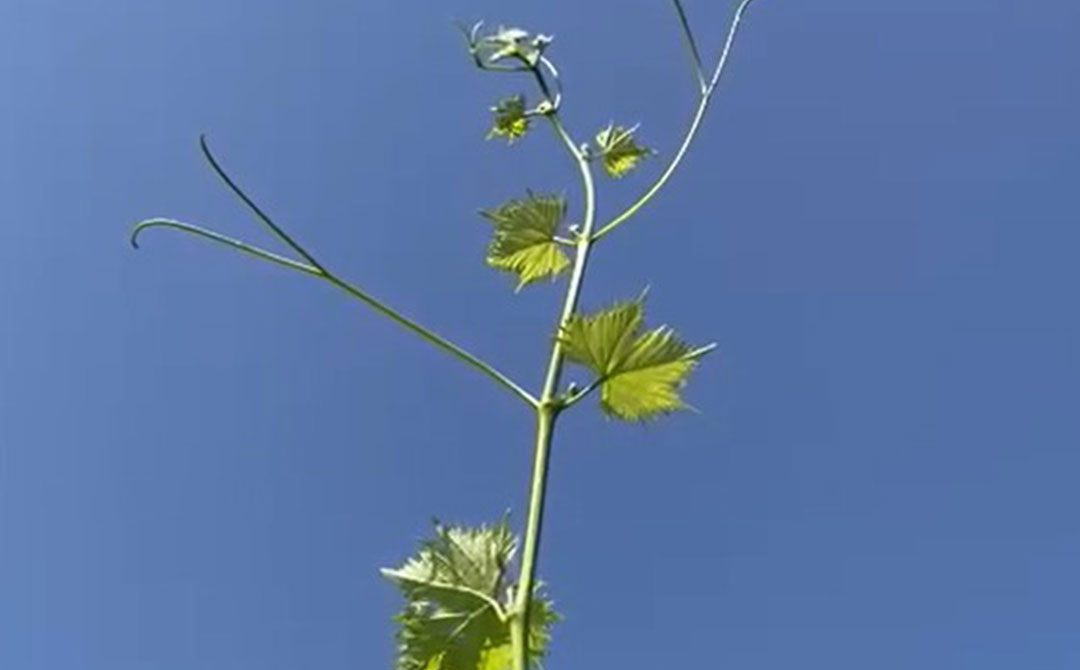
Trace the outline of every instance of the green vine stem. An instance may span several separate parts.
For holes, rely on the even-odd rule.
[[[742,0],[735,12],[720,58],[710,81],[706,83],[697,46],[680,0],[673,0],[701,87],[701,97],[687,134],[675,155],[658,178],[637,201],[594,233],[595,217],[595,189],[589,160],[565,128],[553,103],[547,115],[556,134],[574,159],[581,177],[584,200],[584,214],[576,245],[576,254],[557,329],[560,333],[575,311],[580,297],[591,248],[593,243],[633,216],[660,191],[678,167],[696,135],[727,62],[744,12],[753,0]],[[513,670],[529,670],[529,620],[543,523],[550,454],[559,413],[589,393],[599,384],[599,380],[578,393],[563,399],[557,395],[565,357],[561,340],[556,336],[550,355],[544,384],[537,407],[536,436],[520,575],[511,612],[511,638],[513,649]],[[534,65],[529,67],[542,94],[551,102],[552,90],[540,68]],[[541,61],[550,70],[561,93],[557,70],[543,57]],[[698,355],[712,349],[714,344],[697,351]]]
[[[549,469],[548,462],[557,418],[564,405],[557,396],[564,360],[564,349],[561,341],[557,336],[552,347],[544,383],[537,409],[537,432],[521,567],[513,611],[515,616],[511,621],[511,633],[514,650],[514,670],[528,670],[528,642],[529,620],[545,504],[545,495]],[[557,112],[552,111],[548,116],[555,131],[574,159],[580,173],[585,204],[582,225],[576,245],[575,259],[558,325],[560,331],[576,310],[582,287],[592,242],[591,231],[595,221],[595,188],[590,164],[565,128]],[[541,73],[537,70],[536,75],[543,91],[548,91]]]

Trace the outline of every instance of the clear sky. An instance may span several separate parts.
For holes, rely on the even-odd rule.
[[[564,191],[580,207],[573,166],[548,134],[536,133],[512,148],[483,139],[492,101],[528,84],[472,69],[450,19],[501,21],[556,35],[551,53],[565,73],[567,124],[582,139],[610,120],[634,123],[661,155],[638,174],[601,186],[601,213],[611,214],[634,197],[674,149],[693,106],[693,78],[667,1],[323,0],[3,0],[0,12],[0,667],[12,670],[323,670],[390,667],[396,592],[376,571],[407,556],[433,516],[469,524],[522,513],[532,426],[528,412],[501,389],[319,282],[164,230],[147,236],[141,252],[126,245],[130,224],[149,215],[175,216],[273,245],[199,158],[195,138],[204,131],[235,176],[334,269],[537,387],[560,291],[544,284],[513,295],[511,280],[481,263],[488,227],[475,211],[532,189]],[[1080,342],[1077,175],[1080,171],[1080,3],[1001,0],[761,0],[752,8],[727,77],[699,142],[665,194],[596,250],[583,301],[590,308],[650,286],[650,318],[675,325],[694,342],[719,342],[686,391],[701,414],[684,413],[645,428],[606,421],[592,405],[565,417],[557,439],[541,571],[564,614],[547,667],[556,670],[703,668],[852,670],[1080,668]],[[686,0],[706,53],[718,50],[728,2]]]

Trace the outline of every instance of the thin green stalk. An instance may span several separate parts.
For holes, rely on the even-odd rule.
[[[557,336],[553,344],[542,391],[537,409],[537,431],[520,577],[515,594],[514,617],[511,621],[512,642],[514,653],[514,670],[528,670],[528,642],[529,620],[542,527],[548,471],[548,463],[556,420],[561,409],[557,395],[564,359],[564,347]],[[595,188],[589,163],[575,144],[556,113],[551,113],[549,118],[555,131],[575,160],[581,176],[585,205],[581,233],[576,243],[576,255],[564,303],[558,324],[558,332],[562,329],[575,311],[580,295],[592,241],[591,231],[595,221]]]
[[[461,347],[396,311],[355,286],[328,272],[324,272],[323,278],[352,296],[360,300],[380,313],[388,317],[437,347],[446,351],[485,374],[512,392],[532,407],[540,407],[540,402],[527,391],[507,376],[483,360]]]
[[[139,249],[138,238],[141,232],[149,228],[160,227],[176,229],[202,237],[233,248],[245,253],[315,276],[322,276],[323,271],[317,267],[299,262],[242,241],[193,224],[171,219],[161,218],[143,220],[134,226],[130,239],[133,248]]]
[[[216,174],[226,185],[274,234],[313,266],[321,270],[325,271],[322,265],[303,247],[298,243],[281,227],[274,222],[244,191],[227,173],[211,151],[205,133],[199,137],[200,149],[211,167]]]
[[[131,235],[131,243],[138,249],[138,238],[141,232],[149,228],[160,227],[175,229],[213,241],[248,254],[322,279],[338,287],[437,347],[444,350],[478,370],[512,392],[532,407],[539,407],[539,401],[521,386],[487,362],[415,321],[405,316],[356,286],[340,278],[320,264],[254,203],[238,185],[226,173],[210,152],[204,138],[200,138],[200,144],[206,157],[216,172],[235,194],[239,196],[275,234],[311,263],[305,264],[211,230],[192,224],[170,219],[160,218],[149,219],[136,224]]]
[[[690,53],[696,77],[698,81],[701,93],[704,94],[707,89],[707,84],[704,71],[703,64],[697,44],[690,27],[688,19],[682,4],[681,0],[671,0],[678,15],[683,34],[684,40]]]
[[[716,67],[708,84],[703,90],[697,107],[682,143],[671,160],[656,181],[646,190],[644,194],[622,212],[600,228],[593,236],[594,240],[599,239],[633,216],[658,193],[674,173],[685,156],[699,129],[721,76],[726,67],[734,40],[746,9],[754,0],[742,0],[738,6],[731,22],[726,40]],[[676,4],[682,18],[681,5]],[[692,36],[687,32],[687,39],[693,41]],[[688,31],[685,21],[683,21],[684,31]]]
[[[528,515],[519,581],[515,594],[511,621],[511,640],[513,651],[514,670],[528,670],[529,648],[530,613],[535,581],[536,567],[544,512],[546,488],[549,470],[548,461],[558,409],[549,402],[545,405],[542,398],[541,405],[537,410],[537,430],[529,500]]]

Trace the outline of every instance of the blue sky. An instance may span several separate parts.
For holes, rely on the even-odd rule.
[[[389,668],[397,595],[376,571],[405,557],[434,516],[473,524],[523,509],[532,418],[505,392],[318,282],[164,231],[136,252],[126,245],[128,227],[143,216],[170,215],[273,244],[201,162],[195,140],[205,130],[225,164],[271,212],[339,272],[537,387],[559,292],[543,285],[513,295],[510,280],[481,263],[488,228],[475,212],[530,189],[563,191],[580,206],[573,168],[551,138],[540,132],[511,148],[483,140],[489,104],[527,84],[472,70],[449,20],[485,18],[555,34],[552,54],[565,73],[567,124],[583,139],[610,120],[641,123],[641,136],[662,153],[639,174],[600,187],[602,215],[630,201],[671,153],[692,108],[693,83],[668,2],[320,1],[6,0],[0,8],[0,667],[22,670]],[[650,288],[650,318],[720,347],[695,374],[686,396],[699,409],[644,428],[606,421],[593,406],[566,416],[557,438],[541,571],[565,615],[547,667],[889,670],[1080,667],[1080,466],[1077,175],[1080,170],[1080,6],[1076,2],[759,0],[749,15],[728,75],[698,143],[664,195],[597,249],[583,299],[588,308]],[[706,53],[717,50],[729,3],[686,0]]]

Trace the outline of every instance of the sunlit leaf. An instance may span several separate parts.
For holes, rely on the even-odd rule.
[[[652,150],[642,145],[638,144],[634,136],[638,126],[627,128],[610,124],[596,135],[597,153],[601,160],[607,173],[612,177],[620,178],[637,166],[640,160],[652,154]]]
[[[504,137],[509,144],[513,144],[515,140],[524,135],[529,129],[530,120],[526,113],[525,97],[521,95],[516,95],[504,99],[490,109],[494,114],[493,124],[487,136],[488,140],[495,137]]]
[[[512,657],[509,627],[506,617],[508,590],[513,578],[509,569],[516,547],[516,541],[505,520],[496,525],[474,528],[436,526],[435,537],[422,543],[419,552],[398,569],[383,569],[383,573],[400,587],[407,601],[403,612],[395,618],[399,624],[397,670],[509,670]],[[530,652],[535,665],[546,650],[550,626],[558,617],[538,586],[532,605],[530,620]]]
[[[601,407],[610,415],[629,421],[643,420],[686,407],[679,392],[698,359],[712,347],[694,348],[684,342],[667,326],[643,331],[643,298],[621,302],[591,314],[572,316],[561,332],[560,338],[568,360],[588,367],[597,375],[601,397]]]
[[[509,58],[518,58],[531,66],[535,66],[546,48],[552,41],[552,37],[547,35],[539,34],[534,35],[522,29],[513,27],[499,27],[495,32],[475,40],[473,48],[480,56],[488,62],[494,63]]]
[[[569,265],[569,259],[555,239],[559,227],[566,214],[566,201],[560,196],[539,196],[529,193],[526,198],[507,201],[493,209],[480,212],[494,225],[493,237],[488,247],[486,261],[494,267],[517,274],[519,279],[518,289],[528,283],[548,276],[555,277]]]

